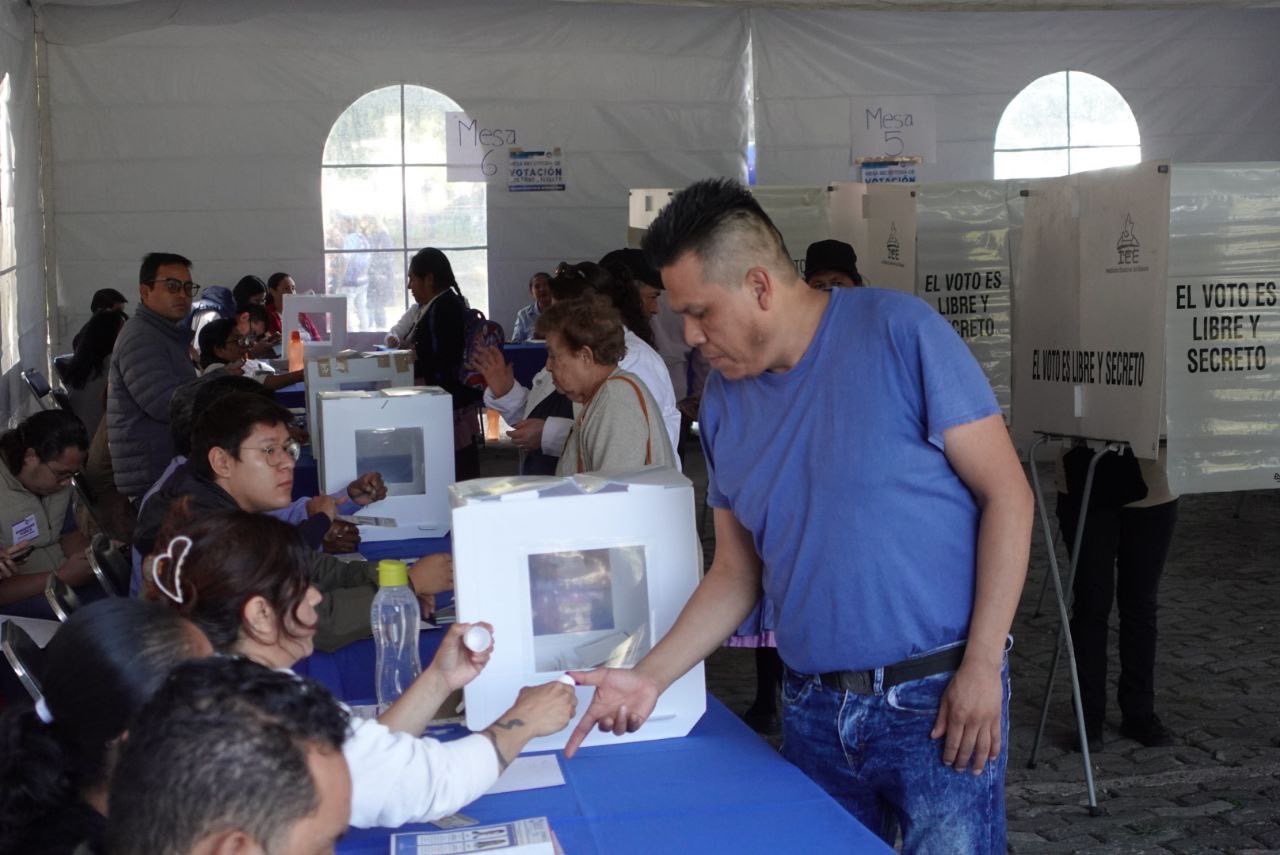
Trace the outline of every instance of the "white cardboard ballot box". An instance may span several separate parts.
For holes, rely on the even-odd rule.
[[[487,621],[494,627],[494,654],[485,669],[465,690],[467,726],[481,731],[511,706],[522,687],[553,681],[569,670],[633,666],[669,631],[701,578],[692,483],[673,469],[651,467],[633,473],[477,479],[451,487],[457,616],[461,622]],[[593,730],[585,746],[685,736],[705,711],[705,678],[701,662],[664,692],[650,718],[637,732],[618,737]],[[590,702],[592,687],[578,687],[578,716],[562,732],[530,741],[525,751],[561,749]]]
[[[357,515],[362,540],[375,541],[444,536],[450,525],[449,486],[455,481],[452,397],[440,387],[412,387],[365,391],[335,391],[318,394],[319,422],[324,439],[321,454],[322,490],[330,494],[341,490],[360,474],[377,470],[382,476],[388,491],[386,498],[360,509]]]
[[[294,330],[301,330],[305,357],[328,355],[340,352],[346,348],[347,317],[348,305],[346,296],[317,295],[313,294],[299,295],[284,295],[281,311],[282,339],[281,350],[284,357],[288,357],[288,344]],[[313,324],[327,316],[327,328],[328,340],[317,342],[309,341],[305,330],[299,322],[299,313],[312,315]]]
[[[321,450],[315,453],[319,464],[319,475],[322,482],[325,478],[322,429],[319,421],[318,398],[320,393],[328,391],[374,391],[382,389],[413,386],[413,365],[411,352],[399,350],[365,354],[338,354],[306,358],[304,371],[306,412],[313,448]]]

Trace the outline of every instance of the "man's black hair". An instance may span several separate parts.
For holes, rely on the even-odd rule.
[[[180,265],[190,268],[194,265],[189,259],[179,254],[155,252],[147,254],[142,260],[140,271],[140,283],[149,284],[155,279],[159,268],[166,265]]]
[[[258,424],[272,426],[279,424],[290,425],[293,420],[293,414],[273,400],[247,392],[236,392],[222,398],[193,417],[190,464],[195,471],[207,477],[212,476],[208,458],[212,449],[221,448],[238,461],[240,448]]]
[[[718,238],[734,228],[764,228],[775,240],[782,259],[790,259],[782,235],[748,189],[736,181],[728,179],[705,179],[677,192],[649,227],[642,241],[642,248],[650,264],[657,269],[671,265],[687,252],[692,251],[706,263],[719,263],[722,259],[712,258]]]
[[[181,664],[143,709],[130,729],[110,788],[107,851],[115,855],[165,855],[190,852],[195,844],[214,833],[241,830],[268,851],[276,851],[294,824],[319,809],[319,794],[308,764],[308,750],[340,751],[348,731],[348,715],[321,684],[262,666],[244,658],[215,657]]]
[[[274,400],[273,394],[261,382],[245,376],[216,372],[198,377],[179,386],[175,391],[170,401],[169,414],[170,431],[175,455],[190,456],[192,433],[195,422],[207,408],[228,395],[236,393],[246,393],[255,394],[268,400]]]
[[[257,304],[240,304],[237,309],[237,314],[243,313],[248,315],[250,322],[256,322],[269,323],[269,316],[265,307]]]

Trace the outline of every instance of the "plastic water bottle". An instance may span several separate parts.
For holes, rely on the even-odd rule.
[[[371,604],[371,628],[376,647],[376,689],[379,715],[383,712],[408,688],[421,672],[418,643],[420,607],[417,598],[409,585],[407,565],[402,561],[382,560],[377,565],[379,588]]]

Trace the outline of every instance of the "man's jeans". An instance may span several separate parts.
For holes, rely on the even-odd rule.
[[[900,824],[903,834],[903,853],[1005,853],[1006,828],[1004,782],[1007,758],[1009,685],[1007,657],[1002,673],[1002,745],[998,760],[986,764],[981,775],[956,771],[941,762],[945,739],[930,740],[941,697],[955,672],[948,672],[897,685],[880,694],[862,695],[825,688],[816,677],[804,677],[787,670],[783,682],[783,755],[813,779],[868,828],[892,846]]]

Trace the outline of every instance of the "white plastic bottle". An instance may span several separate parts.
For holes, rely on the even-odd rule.
[[[379,588],[371,604],[371,626],[376,648],[376,689],[379,715],[384,711],[408,688],[421,672],[418,643],[420,607],[417,598],[409,585],[407,565],[402,561],[382,560],[377,565]]]

